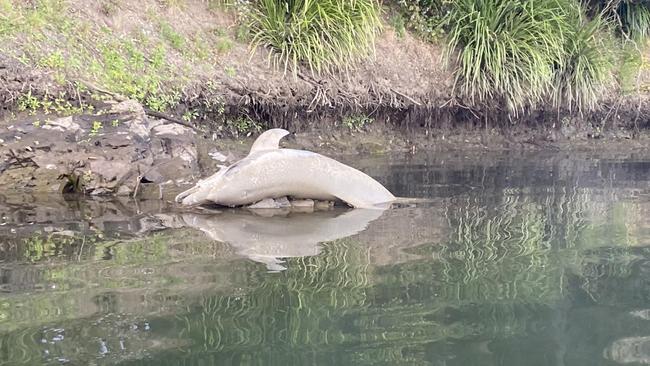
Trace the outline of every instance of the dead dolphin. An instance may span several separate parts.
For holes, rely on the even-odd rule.
[[[330,241],[350,236],[360,232],[367,228],[368,224],[381,216],[384,210],[351,209],[343,212],[340,210],[324,211],[307,214],[302,213],[285,216],[261,217],[245,211],[231,212],[224,212],[216,215],[182,214],[182,220],[187,227],[191,227],[201,230],[214,240],[230,244],[239,254],[257,262],[264,263],[270,271],[280,271],[285,269],[282,265],[282,258],[312,256],[317,255],[320,251],[319,243]]]
[[[214,203],[225,206],[240,206],[254,203],[267,198],[276,198],[286,196],[297,198],[325,200],[339,199],[356,208],[383,208],[396,199],[391,193],[377,181],[360,171],[325,156],[309,151],[279,148],[279,140],[290,133],[283,129],[271,129],[260,135],[253,145],[247,157],[199,182],[192,188],[178,195],[176,201],[186,205]]]

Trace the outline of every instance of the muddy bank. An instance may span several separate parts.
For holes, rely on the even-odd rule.
[[[217,170],[219,165],[229,165],[245,156],[257,133],[251,133],[246,137],[226,137],[209,127],[188,127],[186,122],[154,117],[146,112],[144,107],[136,101],[127,100],[121,102],[105,101],[95,113],[82,113],[64,117],[39,114],[23,114],[5,121],[0,127],[0,184],[3,192],[60,193],[81,193],[87,195],[115,195],[142,198],[171,200],[178,192]],[[404,128],[396,128],[388,121],[379,120],[360,128],[313,128],[306,131],[298,130],[283,141],[283,146],[314,151],[346,160],[352,155],[373,156],[395,153],[441,152],[457,150],[467,154],[480,156],[481,152],[506,150],[519,151],[587,151],[612,154],[646,153],[650,137],[647,130],[640,129],[612,128],[603,130],[594,125],[578,128],[567,125],[558,128],[532,127],[524,125],[503,127],[478,126],[470,123],[461,126]]]

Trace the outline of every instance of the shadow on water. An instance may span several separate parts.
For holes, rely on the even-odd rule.
[[[349,365],[601,365],[650,364],[650,161],[635,157],[600,159],[575,156],[413,156],[387,156],[356,162],[398,195],[428,198],[425,203],[397,207],[386,211],[344,210],[265,217],[231,209],[212,215],[182,212],[161,201],[67,200],[61,198],[3,197],[0,202],[0,364],[62,364],[207,365],[211,364],[278,365],[332,364]]]

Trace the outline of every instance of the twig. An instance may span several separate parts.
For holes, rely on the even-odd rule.
[[[390,88],[391,91],[398,95],[399,95],[415,104],[415,105],[419,106],[423,105],[421,103],[411,97],[400,92],[392,88]]]
[[[163,113],[155,111],[145,108],[145,113],[150,116],[164,119],[170,122],[176,123],[192,129],[198,132],[200,131],[197,128],[190,124]]]

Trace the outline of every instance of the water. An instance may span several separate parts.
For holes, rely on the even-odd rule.
[[[467,156],[448,154],[391,156],[366,160],[346,159],[384,182],[395,195],[428,198],[416,204],[404,204],[385,212],[346,210],[265,218],[235,211],[214,215],[181,212],[159,201],[66,200],[54,197],[0,197],[0,365],[111,365],[627,365],[650,364],[650,159],[632,156],[599,158],[567,155],[525,156],[517,154]]]

